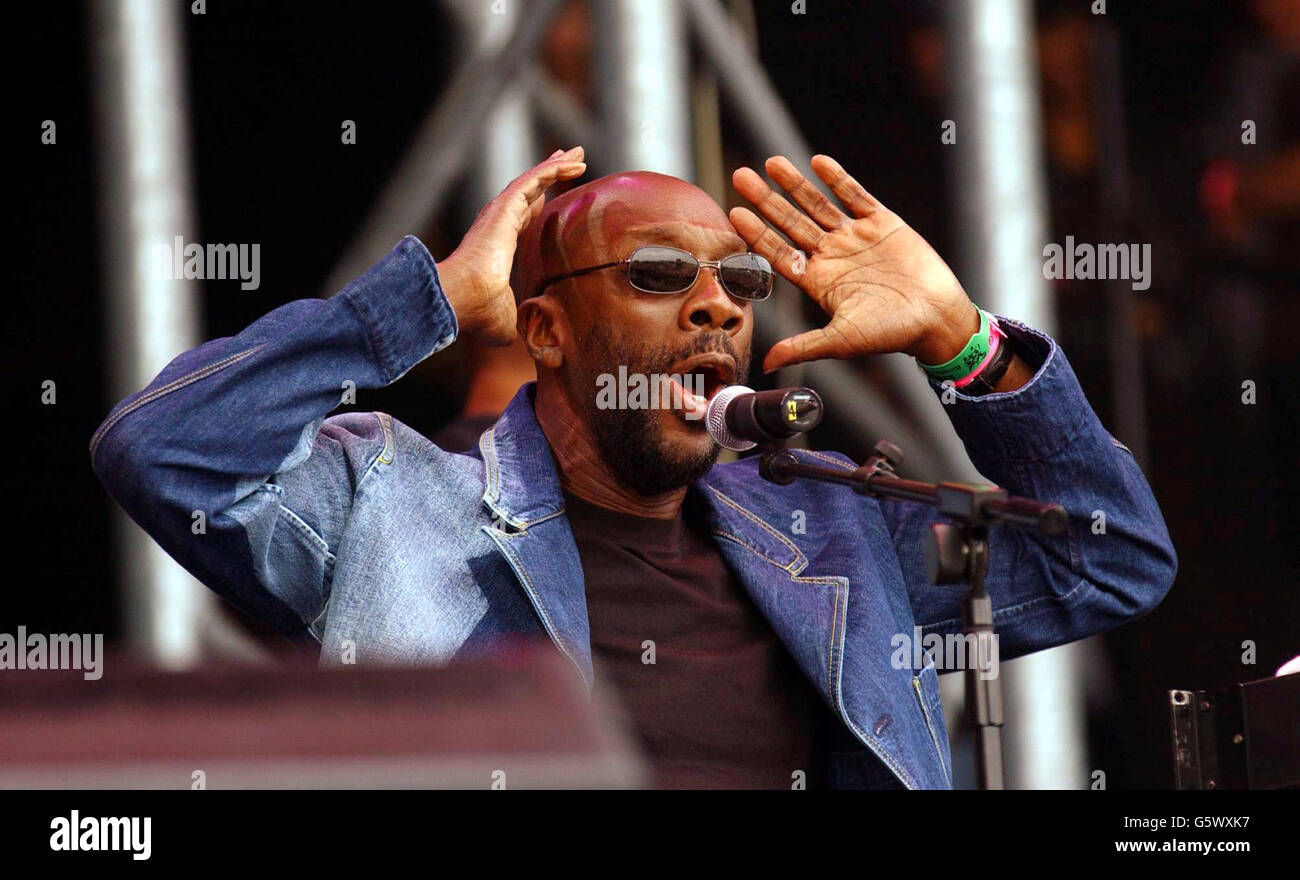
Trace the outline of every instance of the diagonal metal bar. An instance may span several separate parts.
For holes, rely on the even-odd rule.
[[[487,118],[504,90],[533,58],[563,0],[532,0],[523,6],[509,39],[497,44],[479,43],[455,75],[450,85],[422,125],[414,141],[329,276],[325,292],[326,296],[340,289],[380,258],[403,234],[426,227],[441,208],[453,185],[471,165],[470,159]]]

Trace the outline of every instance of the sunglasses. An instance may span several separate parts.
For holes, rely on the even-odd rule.
[[[701,260],[685,250],[664,246],[639,246],[627,259],[593,266],[548,278],[541,282],[533,295],[538,295],[550,285],[565,279],[615,267],[623,267],[631,286],[642,292],[658,294],[676,294],[690,289],[697,280],[701,267],[716,269],[721,286],[734,298],[750,301],[762,301],[770,295],[774,284],[774,272],[767,259],[755,253],[734,254],[717,261]]]

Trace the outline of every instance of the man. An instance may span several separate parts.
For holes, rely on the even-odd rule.
[[[334,298],[289,302],[238,334],[181,354],[144,390],[118,404],[91,441],[93,467],[115,498],[179,562],[226,598],[286,631],[317,639],[323,664],[338,664],[349,649],[359,662],[438,663],[491,652],[509,637],[547,635],[588,687],[598,672],[619,691],[662,786],[951,786],[951,768],[933,661],[918,669],[890,661],[896,634],[960,631],[959,590],[926,584],[920,543],[933,511],[915,504],[878,502],[837,487],[797,482],[784,488],[759,479],[754,458],[714,467],[718,451],[684,395],[678,408],[608,409],[597,403],[601,374],[678,375],[672,387],[712,393],[746,377],[756,302],[771,289],[765,260],[820,303],[831,317],[826,328],[781,341],[763,359],[764,370],[811,359],[903,350],[925,364],[951,366],[989,326],[937,253],[830,158],[815,156],[812,166],[844,206],[836,207],[781,157],[766,167],[798,209],[747,168],[735,172],[734,185],[803,255],[748,209],[725,215],[707,195],[682,180],[641,172],[604,177],[544,204],[548,185],[583,173],[583,150],[574,147],[530,169],[483,209],[457,249],[438,265],[412,236]],[[1096,420],[1059,349],[1046,337],[1004,319],[1001,355],[971,359],[947,410],[981,471],[1011,491],[1064,503],[1072,514],[1068,535],[1055,540],[995,529],[989,578],[1004,659],[1081,638],[1148,611],[1169,589],[1177,564],[1160,513],[1133,458]],[[518,332],[537,366],[539,379],[523,388],[471,455],[450,454],[381,412],[327,417],[348,380],[360,388],[384,386],[462,335],[507,344]],[[853,468],[845,457],[800,451],[803,458]],[[195,510],[206,513],[206,534],[190,531]],[[1096,509],[1106,513],[1105,534],[1090,531]]]

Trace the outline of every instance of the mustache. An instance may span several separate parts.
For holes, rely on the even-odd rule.
[[[674,365],[696,355],[718,353],[731,357],[736,363],[736,383],[744,384],[748,378],[751,353],[747,348],[743,353],[738,350],[731,334],[721,330],[693,335],[689,342],[675,347],[667,342],[657,346],[637,345],[631,338],[615,339],[607,327],[597,321],[581,337],[579,347],[584,355],[583,368],[593,376],[616,369],[620,365],[625,365],[629,371],[651,374],[657,373],[664,374]],[[584,383],[594,391],[594,381]]]
[[[742,383],[748,378],[749,354],[742,357],[738,354],[730,336],[723,331],[715,334],[701,335],[696,337],[691,344],[675,351],[661,350],[651,359],[653,363],[645,372],[666,372],[672,366],[690,357],[708,353],[718,353],[730,356],[737,364],[736,382]]]

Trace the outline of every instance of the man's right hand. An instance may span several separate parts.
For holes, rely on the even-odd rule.
[[[544,205],[546,189],[558,180],[574,179],[585,172],[584,151],[580,145],[567,151],[558,151],[514,180],[482,209],[454,252],[438,263],[438,275],[444,292],[456,315],[462,337],[473,336],[493,345],[508,345],[516,335],[516,304],[509,280],[519,234]]]

